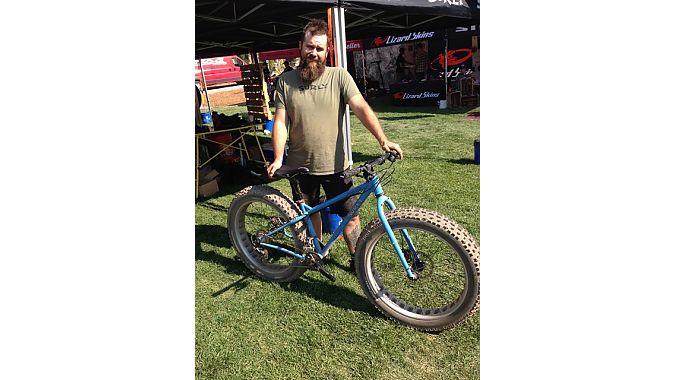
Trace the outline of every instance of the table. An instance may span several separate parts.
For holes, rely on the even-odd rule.
[[[264,153],[258,137],[258,133],[264,133],[265,124],[260,124],[256,125],[249,125],[241,127],[230,128],[222,130],[198,133],[195,134],[196,161],[195,164],[195,180],[196,196],[199,188],[199,170],[227,149],[233,149],[241,152],[242,155],[245,155],[248,161],[260,163],[267,167],[268,163],[264,157]],[[200,142],[206,142],[218,143],[222,148],[217,152],[203,162],[200,162]],[[254,136],[258,150],[263,161],[252,159],[249,154],[244,138],[245,135],[249,135]],[[215,137],[226,132],[234,132],[239,131],[239,136],[226,143],[215,139]]]

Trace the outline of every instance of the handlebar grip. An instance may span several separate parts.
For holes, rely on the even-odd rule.
[[[374,166],[383,164],[387,160],[394,162],[396,159],[400,159],[399,154],[395,151],[390,151],[379,157],[360,166],[353,169],[348,170],[343,173],[343,177],[351,177],[359,174],[363,172],[368,172],[372,171]]]
[[[395,151],[390,151],[381,156],[374,160],[368,163],[369,165],[373,166],[382,164],[387,160],[394,162],[396,159],[400,158],[399,154]]]
[[[373,161],[370,165],[372,166],[381,165],[386,159],[386,155],[379,157]]]
[[[343,173],[343,177],[346,178],[348,178],[357,175],[361,172],[360,167],[358,167],[356,168],[344,171]]]

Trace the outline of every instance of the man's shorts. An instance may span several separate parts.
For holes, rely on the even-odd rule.
[[[314,207],[320,203],[320,184],[323,189],[327,199],[331,199],[353,187],[353,182],[351,177],[345,178],[342,177],[343,172],[327,175],[317,175],[301,174],[292,179],[299,183],[301,194],[297,194],[293,185],[292,188],[294,202],[305,198],[309,206]],[[345,200],[335,204],[330,207],[331,212],[339,215],[344,218],[347,215],[358,199],[357,195],[353,195]],[[354,216],[358,215],[357,211]]]

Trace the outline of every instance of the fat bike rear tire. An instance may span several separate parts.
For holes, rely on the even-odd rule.
[[[475,240],[463,226],[436,212],[415,208],[402,208],[388,212],[386,216],[408,263],[418,278],[413,280],[407,277],[401,261],[396,253],[380,220],[376,218],[366,226],[357,243],[356,252],[356,272],[361,286],[368,298],[384,315],[409,327],[424,331],[439,331],[451,328],[471,317],[479,308],[480,249]],[[404,229],[408,232],[417,255],[413,254],[403,236]]]
[[[264,280],[279,282],[288,282],[299,278],[307,269],[298,259],[273,249],[268,249],[257,244],[257,236],[264,234],[290,220],[298,216],[300,212],[295,204],[289,198],[279,191],[268,186],[250,186],[237,193],[229,208],[227,222],[230,239],[238,255],[247,268]],[[299,222],[269,238],[268,242],[274,244],[283,246],[298,253],[302,253],[306,234],[306,228],[304,222]]]

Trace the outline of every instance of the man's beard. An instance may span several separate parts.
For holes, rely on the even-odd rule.
[[[299,69],[299,74],[301,79],[311,82],[315,80],[322,75],[325,69],[325,62],[322,62],[319,60],[308,62],[307,58],[303,58],[301,62]]]

